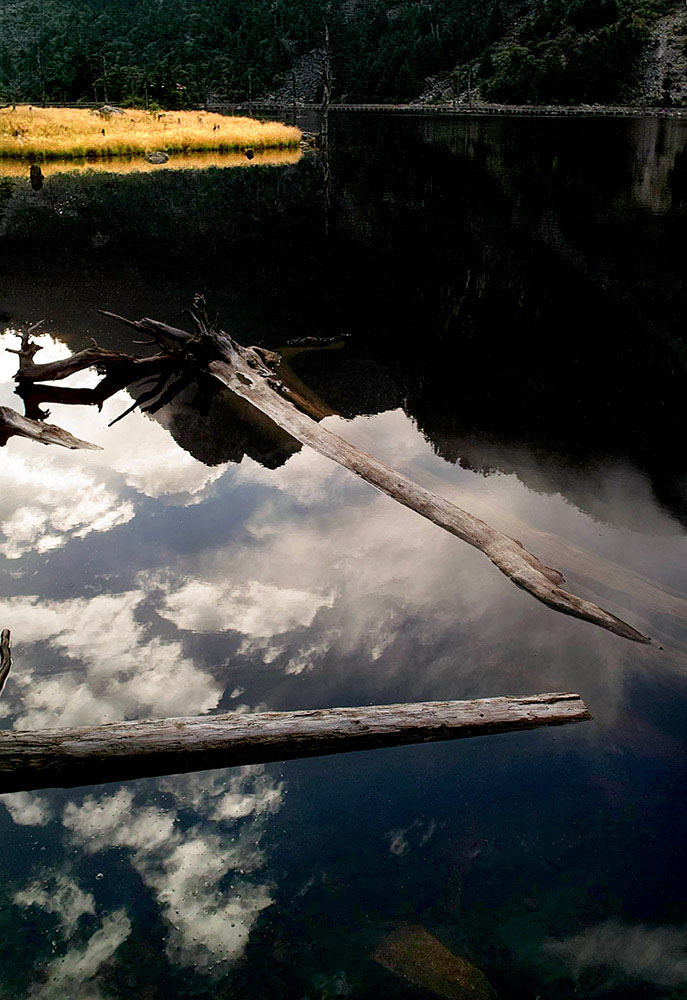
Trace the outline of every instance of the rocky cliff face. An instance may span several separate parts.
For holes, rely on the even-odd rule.
[[[627,88],[627,99],[629,103],[671,106],[687,105],[687,4],[681,1],[678,7],[661,18],[653,25],[650,38],[639,61],[636,80]]]
[[[316,103],[321,99],[322,85],[322,68],[323,50],[316,48],[299,56],[294,62],[291,71],[282,75],[275,80],[275,86],[265,98],[281,105],[292,103],[294,99],[301,103]]]

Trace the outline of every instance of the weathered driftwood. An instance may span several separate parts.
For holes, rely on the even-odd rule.
[[[403,745],[457,739],[580,722],[591,717],[578,694],[556,693],[521,697],[507,697],[461,701],[250,714],[238,714],[116,723],[87,728],[29,732],[0,731],[0,792],[49,787],[64,787],[143,777]]]
[[[558,611],[592,623],[633,641],[650,642],[646,636],[609,612],[563,589],[563,574],[546,565],[519,542],[442,497],[435,495],[319,424],[320,419],[331,411],[294,377],[286,364],[282,370],[280,355],[258,347],[243,347],[209,321],[202,300],[197,300],[191,315],[195,330],[191,333],[148,318],[135,322],[110,313],[104,313],[149,336],[163,351],[151,357],[139,357],[100,349],[96,344],[66,359],[39,366],[32,360],[39,347],[31,342],[30,331],[23,335],[19,354],[18,391],[24,399],[27,416],[23,418],[13,412],[12,429],[4,434],[19,433],[47,442],[73,447],[92,447],[59,429],[39,422],[49,415],[39,407],[39,402],[99,403],[123,386],[147,381],[152,383],[118,419],[137,407],[153,413],[196,379],[207,396],[208,376],[225,386],[293,438],[353,472],[374,487],[485,553],[507,577],[539,600]],[[41,380],[59,380],[90,366],[106,375],[95,389],[61,388],[36,384]]]
[[[0,695],[3,690],[12,667],[11,646],[11,634],[9,629],[3,629],[0,635]]]
[[[630,640],[647,643],[650,639],[622,620],[592,603],[562,589],[563,573],[547,566],[519,542],[445,499],[432,493],[322,426],[310,414],[310,407],[279,378],[277,355],[254,347],[244,347],[209,322],[202,303],[191,315],[195,326],[194,334],[148,318],[132,321],[108,312],[103,313],[137,330],[147,332],[163,350],[210,374],[269,418],[298,441],[351,471],[382,492],[480,550],[511,580],[539,600],[558,611],[592,623]]]
[[[0,410],[0,446],[4,446],[12,436],[19,436],[31,439],[43,444],[55,444],[69,449],[100,450],[99,446],[80,439],[60,427],[24,416],[11,408],[2,406]]]
[[[167,353],[144,357],[102,349],[93,341],[92,346],[65,358],[42,364],[35,364],[34,357],[43,348],[31,339],[32,331],[41,324],[33,324],[22,336],[20,349],[7,348],[7,352],[19,355],[19,365],[15,377],[17,394],[24,402],[25,416],[28,420],[42,422],[49,417],[51,411],[40,408],[42,403],[51,402],[70,405],[95,405],[101,408],[103,403],[117,392],[136,383],[155,382],[153,392],[142,394],[134,404],[146,409],[154,409],[164,404],[164,399],[157,402],[156,407],[144,407],[147,398],[155,398],[178,369],[178,360]],[[104,376],[96,386],[91,388],[64,387],[41,382],[58,382],[90,367]],[[48,443],[63,444],[62,440],[53,439],[47,440],[44,435],[39,438]],[[67,439],[72,440],[68,432],[61,432]],[[11,433],[19,433],[14,428]]]
[[[20,381],[56,381],[64,379],[78,372],[91,368],[109,375],[121,370],[127,379],[125,385],[135,380],[135,371],[142,375],[145,370],[169,363],[168,355],[162,354],[146,357],[111,351],[101,348],[93,341],[90,347],[62,359],[42,364],[35,364],[33,358],[43,347],[31,340],[31,334],[38,324],[35,324],[23,333],[20,348],[6,348],[7,352],[17,354],[19,358],[19,365],[15,378]]]

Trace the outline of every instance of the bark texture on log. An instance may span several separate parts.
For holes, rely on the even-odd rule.
[[[148,318],[132,321],[105,311],[105,314],[135,329],[147,332],[165,350],[183,355],[270,418],[295,439],[349,470],[385,494],[481,551],[514,583],[548,606],[560,612],[592,623],[624,638],[643,643],[652,641],[627,623],[593,603],[568,592],[560,587],[565,578],[561,572],[546,565],[517,541],[449,501],[427,490],[322,426],[300,409],[288,386],[283,383],[260,349],[243,347],[226,334],[205,321],[203,314],[191,313],[197,330],[194,334]]]
[[[592,717],[577,693],[555,693],[530,696],[287,712],[276,712],[125,722],[78,729],[0,732],[0,792],[80,785],[135,778],[395,746],[449,740],[579,722]]]

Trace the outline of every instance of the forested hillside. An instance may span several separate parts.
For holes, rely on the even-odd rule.
[[[214,97],[237,101],[265,94],[290,81],[291,66],[322,44],[324,16],[330,27],[337,99],[388,101],[417,98],[430,76],[445,74],[453,91],[463,86],[467,72],[484,97],[507,101],[615,100],[632,75],[654,19],[676,3],[665,0],[335,0],[327,6],[320,0],[0,0],[0,99],[11,100],[155,102],[167,106],[186,106]]]
[[[520,24],[514,36],[486,51],[480,67],[484,94],[493,99],[519,103],[556,102],[603,102],[616,100],[631,88],[639,57],[650,39],[650,28],[658,17],[677,4],[664,0],[548,0],[538,4]]]

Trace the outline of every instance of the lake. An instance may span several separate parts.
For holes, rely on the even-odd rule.
[[[11,998],[381,998],[478,997],[468,986],[447,993],[434,977],[431,946],[404,977],[373,958],[398,929],[441,944],[485,975],[500,998],[674,998],[687,996],[686,802],[687,650],[687,457],[687,287],[687,126],[670,120],[447,119],[333,115],[327,164],[311,153],[287,164],[118,174],[87,172],[51,174],[37,192],[24,179],[0,178],[0,326],[4,347],[17,346],[16,331],[42,319],[40,362],[97,343],[128,351],[135,337],[97,310],[181,324],[196,291],[240,342],[289,349],[294,372],[334,411],[324,425],[507,533],[565,574],[571,590],[618,615],[655,639],[645,647],[553,611],[512,585],[484,556],[262,422],[225,393],[201,406],[192,387],[152,417],[137,412],[107,427],[133,400],[122,391],[98,409],[51,405],[51,419],[103,450],[73,453],[13,437],[2,451],[0,624],[13,632],[15,665],[0,702],[1,726],[36,729],[130,719],[576,691],[586,700],[594,720],[577,726],[74,789],[16,793],[0,799],[4,875],[0,888],[0,996]],[[0,353],[0,405],[12,405],[16,354]],[[81,374],[67,384],[94,385],[95,375]],[[309,338],[332,338],[315,350]]]

